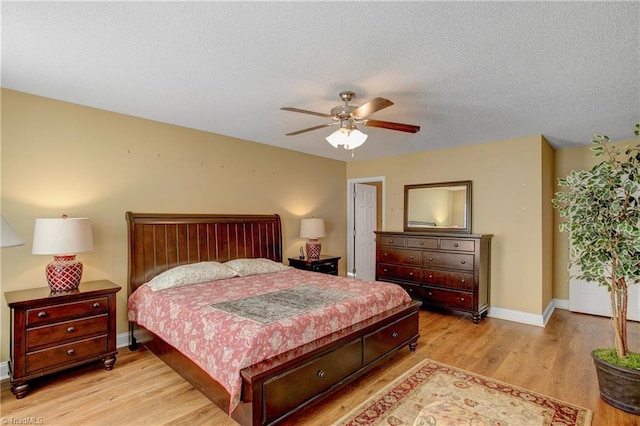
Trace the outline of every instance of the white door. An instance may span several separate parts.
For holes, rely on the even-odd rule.
[[[609,293],[606,288],[598,285],[597,283],[570,278],[570,294],[569,307],[570,311],[610,317],[611,311]],[[640,321],[640,285],[630,285],[628,293],[628,314],[627,316],[629,320]],[[573,269],[570,274],[576,274]]]
[[[354,197],[354,275],[358,278],[371,281],[375,280],[375,236],[374,232],[376,228],[376,187],[371,185],[355,183],[354,188],[355,192]]]

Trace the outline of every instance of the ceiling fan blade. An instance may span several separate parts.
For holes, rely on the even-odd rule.
[[[361,117],[367,117],[373,113],[390,106],[393,105],[393,102],[387,99],[378,97],[362,105],[351,112],[352,116]]]
[[[372,127],[376,127],[405,132],[414,133],[418,132],[420,130],[420,126],[411,125],[407,124],[390,122],[386,121],[372,120],[366,120],[362,123],[366,126]]]
[[[282,110],[301,113],[314,115],[326,118],[332,118],[332,116],[328,114],[324,113],[317,112],[290,107],[282,107],[281,110]]]
[[[306,132],[319,129],[337,124],[338,123],[331,122],[333,123],[329,123],[316,126],[296,131],[289,133],[285,134],[288,136],[297,135]]]

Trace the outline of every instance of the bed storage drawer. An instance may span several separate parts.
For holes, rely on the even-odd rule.
[[[264,419],[267,425],[315,396],[325,391],[358,370],[362,367],[362,339],[357,339],[337,349],[307,363],[264,382],[263,387],[265,408],[270,417]]]
[[[364,342],[364,350],[365,364],[369,364],[399,345],[402,342],[410,339],[418,333],[418,314],[416,312],[406,316],[391,324],[365,337]]]

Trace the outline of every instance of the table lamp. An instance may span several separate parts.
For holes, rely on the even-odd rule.
[[[307,238],[309,239],[306,245],[307,258],[310,260],[319,260],[321,249],[321,244],[317,239],[325,236],[325,227],[324,220],[319,218],[311,218],[309,219],[302,219],[301,224],[300,238]]]
[[[19,246],[24,244],[24,242],[2,216],[0,216],[1,220],[0,237],[0,248],[8,247]]]
[[[93,250],[93,238],[89,218],[69,218],[65,214],[60,218],[44,218],[36,219],[34,232],[32,253],[40,255],[53,255],[54,260],[46,266],[46,275],[49,286],[53,292],[74,290],[79,286],[83,271],[83,264],[75,258],[77,253]]]

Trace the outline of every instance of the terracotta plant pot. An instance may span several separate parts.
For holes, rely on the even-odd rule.
[[[640,370],[617,366],[597,358],[592,351],[592,357],[594,361],[598,379],[600,394],[601,398],[611,405],[622,410],[636,415],[640,415]]]

